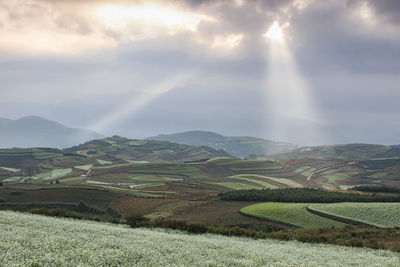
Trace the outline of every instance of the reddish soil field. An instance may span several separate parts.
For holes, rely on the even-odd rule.
[[[156,198],[141,198],[129,196],[124,196],[114,201],[112,205],[113,209],[119,212],[124,216],[127,216],[133,214],[144,214],[148,213],[153,209],[163,204],[173,201],[172,199]]]

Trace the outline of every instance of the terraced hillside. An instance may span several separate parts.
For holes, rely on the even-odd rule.
[[[400,165],[396,158],[384,159],[354,160],[321,158],[285,159],[281,160],[260,158],[243,160],[230,157],[224,152],[205,147],[195,147],[159,141],[141,140],[133,140],[117,136],[93,141],[65,150],[42,148],[0,150],[0,206],[11,206],[18,202],[18,207],[23,208],[25,204],[34,203],[39,207],[61,204],[75,211],[81,200],[91,206],[83,194],[91,189],[114,195],[106,204],[95,207],[103,211],[109,208],[122,214],[143,213],[152,217],[181,218],[191,220],[211,221],[217,223],[229,223],[229,219],[239,225],[249,220],[238,213],[247,203],[221,204],[217,197],[219,193],[235,190],[250,189],[311,187],[342,191],[357,185],[381,185],[400,187]],[[54,189],[69,192],[75,197],[67,202],[62,198],[65,194],[54,195],[50,200],[42,196]],[[215,211],[222,212],[227,219],[223,220]],[[253,224],[260,223],[254,219]],[[199,216],[198,210],[204,215]]]
[[[78,153],[47,149],[13,150],[0,151],[5,159],[0,167],[0,177],[5,184],[24,182],[39,184],[46,184],[57,181],[66,184],[90,185],[116,188],[120,190],[141,191],[166,191],[168,195],[176,191],[175,187],[187,187],[210,190],[217,193],[225,190],[298,187],[309,187],[335,189],[345,189],[359,185],[377,185],[400,186],[400,164],[381,169],[377,168],[371,169],[362,161],[349,161],[334,159],[312,159],[270,160],[265,159],[249,160],[240,160],[227,157],[221,157],[184,163],[154,162],[129,160],[125,149],[107,142],[101,140],[85,145],[85,150],[75,150]],[[97,143],[105,143],[106,145],[97,150]],[[177,159],[177,152],[166,157]]]
[[[279,159],[319,158],[329,158],[355,160],[370,159],[377,158],[400,157],[400,149],[396,146],[391,146],[368,144],[347,144],[343,145],[315,146],[297,148],[287,152],[273,155],[274,158]]]
[[[117,163],[141,161],[154,162],[186,162],[204,160],[215,157],[231,157],[229,154],[222,150],[216,150],[210,147],[204,146],[198,147],[161,141],[143,140],[134,140],[117,136],[113,136],[113,137],[91,141],[83,144],[66,149],[64,150],[67,152],[77,153],[95,159],[100,160],[104,163],[110,162]]]

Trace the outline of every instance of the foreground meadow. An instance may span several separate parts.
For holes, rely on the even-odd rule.
[[[400,254],[388,251],[301,243],[293,241],[289,242],[270,240],[252,240],[247,238],[227,237],[215,235],[192,235],[174,231],[142,229],[131,229],[121,225],[114,225],[103,223],[56,218],[5,211],[0,211],[0,266],[28,266],[33,263],[43,266],[114,266],[118,265],[155,266],[217,266],[350,266],[400,266]]]

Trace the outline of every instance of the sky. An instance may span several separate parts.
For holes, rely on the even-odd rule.
[[[228,135],[248,135],[301,144],[366,143],[400,144],[400,1],[394,0],[263,0],[202,0],[141,1],[131,0],[0,0],[0,117],[14,119],[35,114],[68,126],[90,129],[105,135],[120,135],[133,138],[142,138],[161,134],[192,130],[206,130]]]

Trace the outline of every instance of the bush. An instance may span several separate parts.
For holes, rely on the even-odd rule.
[[[127,224],[131,227],[133,228],[140,227],[149,226],[150,222],[150,220],[142,215],[143,214],[135,214],[128,216],[126,219]]]
[[[191,233],[207,233],[209,230],[209,226],[203,223],[191,223],[187,224],[187,231]]]
[[[61,217],[78,219],[82,219],[85,217],[77,213],[66,210],[61,209],[57,209],[39,208],[35,208],[30,210],[29,211],[29,212],[34,214],[38,214],[55,217]]]

